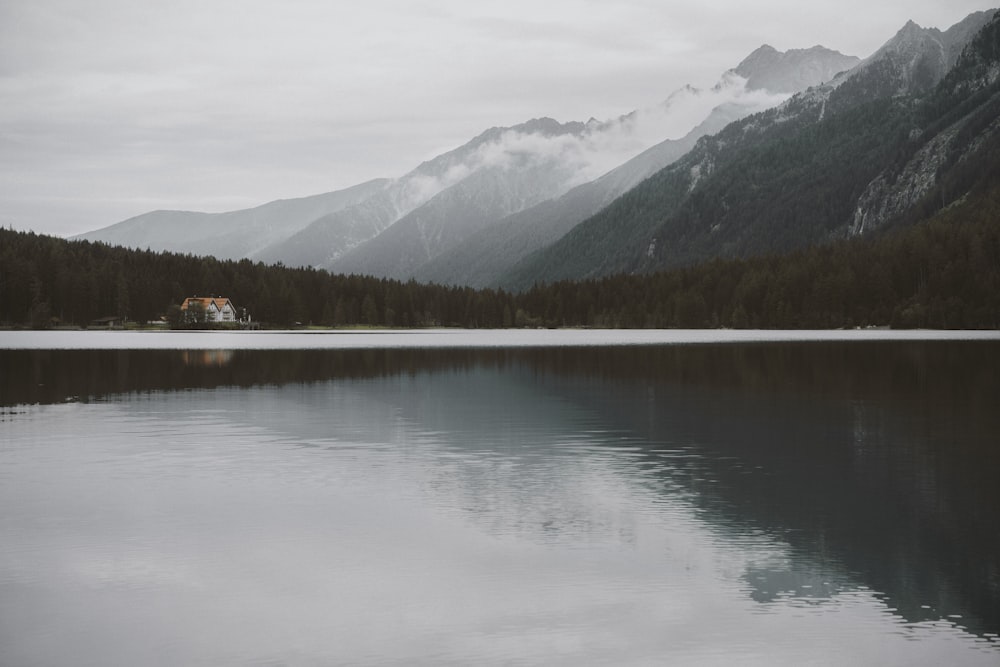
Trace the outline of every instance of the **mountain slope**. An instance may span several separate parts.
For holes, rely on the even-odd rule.
[[[111,226],[76,236],[74,240],[98,241],[113,245],[213,256],[226,259],[237,259],[252,256],[262,248],[293,235],[319,217],[355,205],[385,188],[389,181],[374,180],[339,191],[301,198],[273,201],[254,208],[222,213],[213,213],[178,211],[155,211],[137,216]]]
[[[722,104],[711,118],[732,120],[736,107],[724,103],[735,102],[745,113],[777,103],[785,96],[746,88],[744,77],[763,77],[775,59],[788,59],[770,49],[767,56],[748,58],[712,89],[682,88],[657,107],[639,110],[611,121],[562,124],[544,117],[514,127],[489,129],[463,146],[428,161],[399,179],[374,181],[337,193],[271,203],[252,209],[217,214],[155,211],[79,237],[108,243],[230,258],[251,258],[259,261],[407,278],[422,270],[423,266],[500,219],[556,197],[613,169],[589,196],[575,198],[570,223],[564,216],[547,228],[530,229],[535,243],[557,239],[565,230],[689,149],[697,135],[683,136]],[[798,53],[795,61],[825,75],[851,59],[820,47]],[[488,276],[493,277],[534,245],[510,256]],[[634,157],[627,168],[614,169]]]
[[[397,220],[392,225],[372,239],[325,265],[335,272],[364,274],[403,279],[410,278],[417,267],[480,228],[511,213],[562,193],[578,178],[580,169],[574,153],[589,131],[583,123],[562,124],[544,117],[510,128],[490,130],[490,140],[481,142],[478,149],[462,166],[463,172],[457,181]]]
[[[701,133],[718,129],[726,121],[780,103],[787,95],[748,87],[743,76],[731,69],[713,89],[681,88],[656,108],[640,110],[611,121],[563,126],[546,118],[502,131],[486,159],[470,166],[470,175],[401,219],[373,239],[325,266],[335,271],[370,274],[401,279],[413,278],[467,285],[485,285],[522,256],[526,244],[553,239],[621,193],[686,152]],[[778,55],[784,70],[769,62],[744,61],[739,68],[746,75],[767,77],[784,90],[804,82],[817,83],[859,60],[818,46],[810,50]],[[539,225],[524,227],[503,218],[563,194],[572,186],[606,172],[609,167],[617,167],[588,194],[579,190],[559,207],[545,209],[563,211]],[[497,250],[502,245],[511,255],[490,254],[490,268],[475,260],[488,249]],[[499,240],[491,229],[503,219],[505,228]],[[713,121],[694,134],[689,131],[708,117]],[[674,133],[681,138],[655,145]]]
[[[636,111],[611,121],[561,124],[551,119],[538,119],[510,128],[494,128],[490,137],[466,163],[464,176],[421,206],[400,218],[375,238],[322,266],[338,272],[361,273],[404,279],[423,274],[424,266],[503,218],[558,196],[580,183],[587,182],[641,153],[665,134],[686,127],[717,102],[741,97],[744,86],[741,78],[734,76],[708,92],[688,87],[678,91],[658,107]],[[639,166],[616,172],[618,194],[666,163],[644,164],[657,154],[656,150],[634,163]],[[771,106],[783,98],[764,94],[748,96],[747,105]],[[679,153],[671,148],[673,160]],[[587,210],[575,223],[592,211]]]
[[[988,124],[990,92],[978,89],[980,114],[969,108],[958,126],[945,127],[942,120],[969,99],[969,92],[951,96],[931,95],[945,74],[941,57],[960,49],[962,37],[989,23],[974,43],[991,43],[997,26],[991,12],[975,14],[946,32],[920,29],[909,23],[874,56],[828,85],[799,94],[778,108],[735,123],[716,136],[703,139],[691,153],[625,195],[549,247],[524,260],[501,281],[506,287],[523,288],[539,282],[650,270],[690,264],[716,257],[737,257],[780,252],[849,234],[862,196],[880,179],[896,186],[907,164],[946,130],[959,138],[963,128]],[[934,183],[936,175],[909,195],[912,202]],[[939,85],[959,89],[964,79],[946,79]],[[963,73],[967,68],[960,63],[950,71]],[[880,206],[869,198],[867,209]],[[928,169],[912,170],[927,175]]]
[[[598,211],[617,197],[688,152],[700,137],[717,132],[733,121],[769,107],[784,99],[782,95],[762,94],[767,86],[776,93],[792,92],[825,82],[841,71],[859,63],[860,59],[821,47],[781,53],[766,45],[754,51],[734,69],[727,72],[708,94],[721,103],[714,107],[702,122],[681,138],[667,140],[655,145],[595,180],[576,187],[558,199],[546,201],[482,229],[417,269],[414,276],[419,280],[479,287],[495,284],[504,273],[530,253],[557,240],[577,224]],[[678,97],[707,94],[687,86],[673,94],[665,103],[669,107]]]
[[[343,209],[317,219],[293,236],[262,251],[257,257],[263,261],[280,261],[291,266],[313,266],[331,268],[358,247],[376,237],[396,222],[428,203],[448,188],[460,183],[479,169],[503,157],[496,155],[496,146],[512,133],[520,136],[557,138],[564,135],[580,135],[587,128],[581,123],[560,124],[550,119],[538,119],[510,128],[493,127],[465,144],[423,163],[405,175],[390,182],[385,189],[355,206]]]
[[[449,250],[433,258],[415,270],[414,275],[420,281],[477,287],[491,286],[511,267],[537,249],[553,243],[579,223],[598,211],[618,196],[689,151],[700,137],[716,132],[746,113],[746,108],[729,104],[715,109],[707,119],[682,139],[665,141],[650,148],[631,160],[593,181],[577,186],[558,198],[549,199],[472,233]]]

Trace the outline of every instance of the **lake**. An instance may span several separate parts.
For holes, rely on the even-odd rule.
[[[204,333],[0,332],[0,665],[378,665],[395,664],[824,665],[998,665],[1000,658],[1000,338],[997,333],[913,332],[532,332]]]

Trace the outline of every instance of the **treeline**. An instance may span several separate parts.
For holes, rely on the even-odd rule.
[[[901,328],[1000,328],[1000,186],[992,186],[920,224],[912,224],[874,236],[832,243],[785,255],[742,260],[715,260],[695,267],[644,275],[618,275],[598,280],[540,285],[521,293],[424,284],[357,276],[337,276],[323,271],[124,249],[0,229],[0,325],[17,326],[89,325],[100,317],[116,316],[140,323],[156,320],[188,296],[224,295],[264,326],[287,327],[298,325],[502,328],[511,327],[706,328],[829,328],[890,325]]]
[[[596,327],[629,328],[778,328],[799,329],[886,326],[897,328],[1000,329],[1000,201],[995,200],[990,219],[957,222],[939,219],[872,239],[844,241],[780,256],[742,260],[717,260],[691,268],[646,275],[618,276],[582,284],[563,282],[533,289],[521,296],[518,305],[548,324],[585,324]]]
[[[30,233],[0,230],[0,324],[41,328],[57,325],[87,326],[101,318],[116,317],[139,323],[159,320],[188,296],[224,296],[230,298],[239,312],[266,326],[287,327],[312,324],[334,326],[359,325],[413,327],[444,326],[473,327],[498,327],[513,325],[512,296],[503,292],[422,284],[357,276],[331,275],[325,271],[254,263],[249,260],[225,261],[179,254],[132,250],[84,241],[71,241]]]
[[[541,315],[545,323],[581,323],[601,327],[651,328],[670,327],[788,328],[794,329],[890,326],[895,328],[1000,329],[1000,169],[995,163],[980,173],[980,182],[955,205],[918,224],[919,211],[911,212],[911,219],[899,219],[894,227],[874,235],[815,246],[788,254],[737,260],[715,260],[692,267],[644,275],[616,276],[580,285],[569,281],[532,289],[522,296],[518,307]]]

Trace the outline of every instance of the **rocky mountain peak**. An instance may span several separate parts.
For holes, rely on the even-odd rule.
[[[888,53],[910,53],[926,49],[930,45],[936,44],[940,45],[941,32],[935,28],[926,29],[910,19],[894,36],[873,55],[872,59]]]
[[[747,80],[747,89],[759,89],[774,93],[794,93],[830,80],[838,73],[852,68],[861,62],[859,58],[846,55],[819,45],[806,49],[793,49],[782,53],[766,43],[753,52],[731,71]]]
[[[926,92],[939,82],[954,65],[968,41],[988,23],[996,11],[975,12],[945,31],[934,28],[924,28],[911,19],[888,41],[851,73],[849,77],[863,82],[860,87],[865,96],[888,96]]]
[[[996,10],[973,12],[964,19],[944,31],[934,28],[924,28],[911,19],[884,45],[870,57],[865,62],[873,61],[891,54],[912,58],[923,56],[932,56],[940,60],[945,70],[953,66],[961,51],[971,38],[983,28],[994,16]]]
[[[517,131],[527,134],[539,134],[545,136],[557,136],[565,134],[578,134],[585,129],[585,124],[574,121],[562,123],[550,117],[536,118],[512,127],[511,129]]]

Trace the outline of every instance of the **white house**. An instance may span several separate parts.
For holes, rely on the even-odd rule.
[[[186,314],[192,305],[199,304],[205,314],[205,321],[210,322],[234,322],[238,320],[236,310],[229,298],[221,297],[192,297],[185,299],[181,306],[181,310]]]

